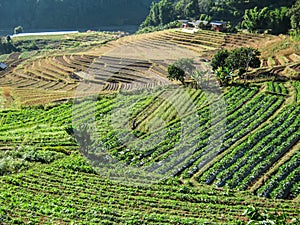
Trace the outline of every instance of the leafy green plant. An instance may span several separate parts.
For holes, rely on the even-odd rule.
[[[18,171],[22,169],[23,168],[27,167],[26,162],[25,163],[22,159],[14,158],[10,156],[2,158],[0,158],[0,176],[7,174],[10,174]]]
[[[296,225],[299,221],[296,219],[295,219],[290,222],[288,222],[287,217],[287,215],[283,213],[284,214],[272,213],[268,213],[266,209],[262,211],[258,209],[253,206],[249,206],[244,212],[243,215],[247,216],[249,220],[247,223],[243,222],[239,222],[240,225],[246,224],[249,225],[257,225],[261,224],[268,225],[286,225],[290,224],[291,225]]]
[[[232,74],[228,67],[219,67],[216,71],[216,76],[221,86],[226,86],[228,85],[230,80],[232,76]]]

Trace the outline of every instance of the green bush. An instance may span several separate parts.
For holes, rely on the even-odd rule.
[[[12,52],[17,51],[17,49],[11,41],[8,41],[2,38],[0,38],[0,54],[8,54]]]
[[[43,147],[43,151],[51,151],[59,153],[62,153],[66,155],[70,155],[71,153],[70,151],[65,148],[61,146],[53,146],[55,147],[51,146],[45,146],[47,147]]]
[[[25,152],[23,157],[25,161],[33,162],[50,163],[56,160],[64,157],[66,155],[64,154],[59,152],[49,151],[44,151],[40,150],[36,151],[34,150],[30,150],[32,151]]]
[[[7,174],[10,174],[20,170],[25,167],[26,167],[26,162],[23,161],[25,160],[20,159],[16,159],[10,156],[8,156],[0,159],[0,176]]]
[[[91,166],[86,160],[86,159],[81,156],[76,154],[77,155],[72,155],[69,157],[65,157],[64,159],[56,161],[55,164],[56,167],[79,172],[83,172],[88,173],[95,174],[95,171]]]
[[[270,213],[269,213],[265,210],[260,210],[252,206],[250,206],[244,211],[243,215],[247,216],[249,221],[247,223],[245,222],[240,222],[237,224],[244,225],[256,225],[261,224],[270,225],[274,224],[279,225],[294,225],[298,224],[299,220],[295,218],[289,222],[288,222],[286,214]]]

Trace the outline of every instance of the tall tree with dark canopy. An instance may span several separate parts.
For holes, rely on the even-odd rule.
[[[225,50],[221,50],[217,52],[214,56],[212,60],[211,65],[213,69],[216,73],[226,71],[227,73],[227,67],[228,69],[228,74],[233,72],[237,70],[240,77],[246,73],[250,67],[253,68],[258,68],[260,65],[260,58],[259,60],[260,52],[256,49],[255,49],[248,47],[241,47],[243,48],[238,48],[231,51]],[[246,81],[246,74],[244,77]]]
[[[183,70],[180,68],[172,64],[168,66],[168,73],[167,78],[171,80],[178,80],[183,84],[184,84],[185,74],[184,70]]]

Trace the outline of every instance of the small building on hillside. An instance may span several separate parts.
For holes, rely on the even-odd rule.
[[[0,71],[4,70],[8,67],[7,66],[5,63],[1,62],[0,63]]]
[[[188,28],[189,26],[189,20],[185,20],[181,19],[183,20],[178,20],[179,23],[181,23],[181,27],[184,28]]]
[[[193,22],[196,28],[207,29],[211,26],[210,25],[209,21],[203,20],[197,20]]]
[[[189,21],[188,23],[188,27],[193,28],[198,28],[198,24],[192,21]]]
[[[200,29],[198,28],[205,29],[209,29],[211,25],[210,25],[209,21],[199,20],[194,21],[184,20],[179,20],[177,21],[181,23],[181,27],[184,28],[193,28]]]
[[[221,21],[213,21],[211,22],[203,20],[190,21],[188,20],[179,20],[177,21],[181,23],[181,27],[184,28],[190,28],[198,30],[199,29],[211,29],[215,31],[226,31],[227,29],[227,22]]]
[[[226,31],[227,29],[227,22],[219,21],[212,21],[211,23],[210,21],[211,28],[212,30],[219,31]]]

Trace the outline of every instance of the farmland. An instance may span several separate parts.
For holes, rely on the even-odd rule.
[[[277,37],[269,35],[231,34],[202,31],[192,34],[177,29],[145,34],[120,37],[116,34],[81,34],[75,37],[66,37],[65,46],[60,46],[56,36],[48,49],[13,53],[5,57],[9,70],[0,72],[0,183],[0,221],[6,224],[125,224],[235,224],[249,219],[243,213],[250,205],[261,211],[266,210],[271,214],[286,214],[288,223],[299,219],[300,209],[299,201],[300,131],[299,122],[300,82],[294,79],[300,73],[300,53],[295,46],[275,51],[274,41]],[[207,62],[220,48],[233,49],[241,46],[257,47],[262,51],[260,68],[251,70],[246,84],[237,79],[232,86],[220,88],[214,76],[204,76],[200,88],[195,89],[193,85],[182,86],[166,79],[168,65],[180,58],[192,58],[200,71],[209,68]],[[41,49],[43,41],[34,37],[35,42]],[[19,45],[26,49],[27,44],[20,41]],[[88,139],[84,136],[86,127],[88,131]]]

